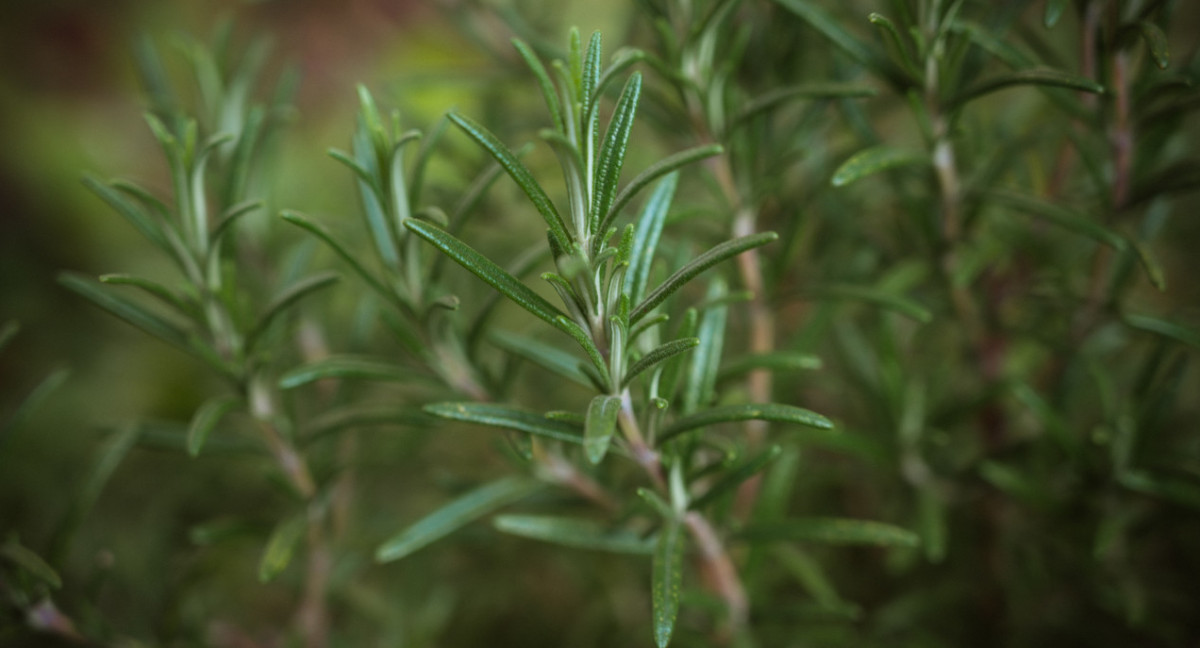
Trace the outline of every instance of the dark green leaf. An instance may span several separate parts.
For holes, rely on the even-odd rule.
[[[907,75],[914,84],[919,84],[922,80],[923,75],[920,66],[915,60],[911,49],[905,43],[893,22],[885,16],[874,11],[868,17],[869,22],[876,26],[882,34],[886,49],[894,63]]]
[[[306,515],[300,514],[286,519],[277,524],[270,536],[259,563],[258,576],[260,582],[265,583],[272,580],[287,567],[293,556],[296,548],[304,534],[306,524]]]
[[[1131,313],[1124,313],[1123,320],[1131,327],[1160,335],[1191,346],[1200,349],[1200,333],[1193,329],[1165,320],[1156,317]]]
[[[375,558],[378,562],[390,562],[404,557],[444,537],[454,531],[496,510],[521,500],[542,487],[541,483],[524,477],[510,476],[479,487],[454,500],[418,521],[403,531],[386,540],[376,551]]]
[[[669,341],[657,347],[638,360],[628,369],[624,378],[623,386],[628,384],[637,376],[646,370],[674,356],[694,348],[700,344],[700,338],[692,337]]]
[[[15,320],[9,320],[0,330],[0,350],[3,350],[9,343],[17,335],[20,330],[20,324]]]
[[[778,446],[772,446],[765,451],[750,459],[726,473],[700,497],[692,501],[688,508],[695,509],[700,509],[717,500],[726,494],[734,492],[738,486],[764,469],[782,453],[782,448]]]
[[[438,423],[437,419],[414,406],[385,404],[366,404],[340,407],[326,410],[319,416],[312,419],[306,429],[307,433],[306,441],[311,441],[324,436],[347,429],[386,426],[397,426],[405,428],[428,427]]]
[[[483,126],[464,116],[456,113],[450,113],[449,118],[496,159],[529,198],[548,225],[551,235],[563,249],[567,248],[571,240],[562,220],[550,199],[529,171],[505,145]]]
[[[438,417],[472,423],[521,431],[534,435],[561,441],[581,444],[583,440],[581,426],[566,421],[548,418],[541,414],[499,405],[467,402],[449,402],[428,405],[424,406],[425,411]]]
[[[1156,25],[1146,20],[1140,20],[1137,24],[1153,60],[1160,69],[1166,69],[1169,64],[1169,43],[1167,38],[1163,31]]]
[[[831,580],[822,568],[820,562],[808,553],[793,545],[779,545],[774,547],[771,553],[778,565],[796,579],[799,583],[818,604],[827,610],[854,618],[858,613],[858,606],[843,600],[836,590]]]
[[[279,378],[280,389],[291,389],[325,379],[357,379],[402,382],[428,380],[427,376],[409,367],[378,359],[351,355],[333,355],[300,366],[288,371]]]
[[[1096,219],[1062,206],[1031,197],[1014,193],[997,191],[988,193],[988,197],[993,201],[1019,211],[1041,217],[1054,224],[1107,245],[1119,251],[1126,249],[1128,243],[1124,237],[1100,224]]]
[[[660,443],[686,431],[720,423],[754,420],[796,424],[819,429],[833,429],[833,423],[826,418],[811,411],[790,405],[769,403],[767,404],[747,404],[718,406],[679,419],[662,430],[659,439]]]
[[[612,205],[602,220],[598,231],[606,231],[618,214],[637,193],[656,180],[688,164],[716,155],[723,153],[724,149],[719,145],[713,144],[688,149],[667,157],[652,165],[640,173],[632,180],[621,191],[614,200]]]
[[[187,451],[193,457],[197,456],[212,431],[222,418],[240,403],[240,399],[230,396],[218,396],[210,399],[200,406],[194,414],[190,423],[187,434]]]
[[[519,305],[543,320],[555,326],[560,327],[558,320],[563,313],[531,289],[489,259],[452,235],[429,223],[417,220],[408,220],[406,226],[446,254],[452,259]]]
[[[1014,86],[1025,85],[1059,87],[1080,91],[1101,94],[1105,92],[1104,86],[1088,78],[1053,69],[1041,68],[1035,68],[1001,75],[977,84],[951,99],[947,104],[951,110],[968,102],[999,90]]]
[[[652,598],[654,636],[657,648],[666,648],[670,641],[679,609],[682,579],[683,557],[685,548],[683,524],[674,518],[668,518],[660,531],[653,557]]]
[[[43,559],[37,554],[19,543],[14,537],[11,537],[0,546],[0,558],[4,558],[16,565],[54,589],[62,588],[62,582],[60,577],[54,569]]]
[[[562,114],[562,109],[553,84],[541,61],[528,45],[519,39],[513,38],[512,43],[515,48],[534,74],[551,115],[556,129],[563,133],[567,130]]]
[[[1190,480],[1168,477],[1161,477],[1139,470],[1129,470],[1120,475],[1119,480],[1122,485],[1134,491],[1174,502],[1191,508],[1195,510],[1200,510],[1200,483]]]
[[[396,303],[396,296],[394,292],[387,288],[374,277],[358,260],[358,255],[352,254],[346,246],[340,242],[324,227],[309,220],[296,212],[286,211],[281,215],[283,219],[311,233],[323,241],[373,289],[382,297],[392,303]]]
[[[621,409],[621,397],[601,394],[594,397],[588,407],[584,431],[584,438],[583,443],[586,456],[592,464],[597,464],[604,458],[617,425],[618,415]]]
[[[329,286],[339,280],[338,274],[331,272],[325,272],[298,281],[288,287],[273,299],[246,338],[245,345],[247,350],[252,350],[262,335],[266,333],[273,322],[290,307],[304,297],[321,289]]]
[[[100,287],[82,276],[69,273],[59,274],[59,282],[115,316],[170,344],[185,350],[189,348],[187,333],[181,327],[146,309],[137,304]]]
[[[70,370],[62,368],[56,370],[45,378],[23,399],[9,418],[0,425],[0,448],[8,436],[20,429],[30,417],[52,393],[62,385],[70,375]]]
[[[202,319],[202,314],[195,305],[186,302],[162,284],[146,279],[129,275],[119,274],[106,274],[99,277],[101,283],[116,285],[128,285],[138,288],[166,304],[184,316],[198,319]]]
[[[171,255],[175,253],[167,243],[162,231],[163,225],[159,223],[108,185],[97,178],[88,175],[83,180],[84,185],[107,203],[133,225],[143,236]]]
[[[641,86],[641,75],[635,72],[626,84],[616,107],[603,143],[600,149],[596,171],[594,198],[591,214],[591,225],[594,234],[602,234],[601,226],[603,219],[613,205],[638,102]]]
[[[500,531],[523,537],[575,548],[630,554],[650,555],[654,552],[655,540],[626,529],[616,528],[590,520],[564,517],[535,515],[499,515],[494,518],[493,525]]]
[[[817,542],[841,545],[869,545],[903,547],[916,547],[919,543],[919,537],[909,530],[881,522],[843,518],[811,517],[776,522],[756,523],[749,525],[737,535],[750,542],[769,541]]]
[[[775,0],[781,5],[803,19],[848,54],[859,63],[869,66],[873,66],[878,62],[879,56],[863,43],[846,31],[836,19],[815,3],[804,0]]]
[[[651,311],[677,290],[701,273],[714,265],[751,249],[775,241],[779,236],[773,232],[764,232],[727,241],[718,245],[695,258],[670,276],[635,307],[630,317],[631,323],[635,323]]]
[[[862,178],[884,170],[905,166],[930,163],[928,157],[924,152],[913,151],[882,145],[863,150],[855,154],[838,167],[831,179],[831,184],[836,187],[845,186]]]
[[[581,346],[592,362],[592,366],[596,371],[602,385],[611,386],[612,378],[609,371],[607,363],[590,335],[578,324],[564,315],[560,315],[555,322],[557,327],[570,335]]]

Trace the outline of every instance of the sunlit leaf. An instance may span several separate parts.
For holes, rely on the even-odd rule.
[[[388,562],[400,559],[444,537],[454,531],[494,511],[521,500],[541,488],[541,483],[524,477],[510,476],[484,485],[459,497],[426,516],[381,544],[374,555],[377,562]]]
[[[523,537],[552,543],[574,548],[629,554],[651,555],[655,547],[655,537],[647,538],[630,530],[611,526],[585,519],[538,515],[516,515],[507,514],[495,516],[492,524],[500,531]]]

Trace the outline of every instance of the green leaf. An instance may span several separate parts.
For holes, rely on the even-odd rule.
[[[775,232],[764,232],[723,242],[695,258],[670,276],[635,307],[630,316],[631,323],[635,323],[651,311],[677,290],[701,273],[716,264],[749,250],[774,241],[779,237]]]
[[[19,332],[21,327],[18,321],[14,320],[7,321],[2,328],[0,326],[0,350],[3,350]]]
[[[675,518],[668,518],[659,534],[653,558],[652,571],[652,600],[654,635],[657,648],[666,648],[670,641],[679,609],[682,579],[683,557],[685,547],[683,525]]]
[[[863,150],[853,155],[838,167],[831,179],[831,184],[836,187],[841,187],[878,172],[903,166],[929,163],[928,155],[923,152],[913,151],[882,145]]]
[[[583,443],[586,456],[592,464],[597,464],[604,458],[616,428],[617,421],[621,408],[621,398],[617,396],[597,395],[591,401],[588,408],[586,418]]]
[[[1015,210],[1043,218],[1048,221],[1063,228],[1082,235],[1120,251],[1125,250],[1128,245],[1127,240],[1118,233],[1107,228],[1085,214],[1045,201],[1032,197],[1014,193],[997,191],[986,194],[990,200]]]
[[[306,442],[346,429],[385,426],[397,426],[406,428],[429,427],[438,423],[437,419],[414,406],[387,404],[368,404],[338,407],[324,411],[321,415],[312,419],[306,427]]]
[[[716,303],[720,305],[703,309],[696,336],[699,340],[698,349],[688,359],[684,389],[680,411],[686,416],[715,401],[715,387],[725,340],[728,317],[727,304],[722,303],[728,292],[726,282],[719,276],[711,282],[705,297],[707,303]]]
[[[663,429],[659,438],[660,443],[684,432],[714,424],[752,420],[797,424],[818,429],[833,429],[833,423],[826,418],[809,410],[789,405],[769,403],[767,404],[743,404],[718,406],[678,419]]]
[[[233,230],[233,225],[246,215],[264,207],[263,201],[257,200],[248,200],[232,206],[223,213],[220,221],[213,230],[211,236],[211,243],[210,254],[215,250],[218,243]]]
[[[638,192],[656,180],[688,164],[723,153],[724,149],[719,145],[713,144],[691,148],[667,157],[652,165],[640,173],[621,190],[601,222],[598,232],[606,231],[616,217]]]
[[[901,295],[888,291],[866,286],[848,285],[831,285],[816,288],[806,292],[808,296],[818,299],[849,299],[862,301],[894,311],[909,317],[918,322],[927,324],[933,320],[933,313],[915,301]]]
[[[0,548],[0,557],[4,558],[13,564],[21,568],[54,589],[60,589],[62,585],[61,577],[49,564],[36,553],[20,544],[15,537],[9,537]]]
[[[876,26],[882,34],[886,50],[892,60],[910,79],[914,85],[921,84],[923,76],[922,72],[909,47],[907,47],[893,22],[885,16],[874,11],[868,17],[869,22]]]
[[[652,350],[642,357],[627,370],[622,386],[628,385],[634,378],[646,370],[674,356],[694,348],[700,344],[700,338],[690,337],[667,342]]]
[[[726,473],[701,496],[690,503],[689,508],[695,510],[700,509],[716,501],[723,496],[736,490],[740,484],[762,471],[782,453],[782,448],[778,446],[772,446],[765,451],[750,459]]]
[[[56,532],[50,557],[50,563],[57,563],[66,558],[69,552],[69,546],[75,534],[99,498],[105,486],[139,438],[139,430],[137,426],[129,425],[115,432],[101,445],[77,495],[71,499],[68,511]]]
[[[528,45],[519,39],[513,38],[512,44],[534,74],[542,93],[547,106],[550,111],[555,128],[562,133],[567,133],[567,128],[562,115],[562,109],[553,84],[541,61]]]
[[[147,239],[174,257],[174,252],[165,239],[162,229],[163,225],[156,221],[107,184],[92,176],[86,176],[83,180],[83,184],[127,220]]]
[[[776,372],[784,372],[821,369],[823,365],[822,360],[817,356],[804,353],[784,351],[776,351],[771,353],[746,355],[724,364],[718,375],[718,382],[752,371],[760,369]]]
[[[253,329],[247,334],[245,346],[248,351],[253,350],[256,344],[267,331],[273,322],[290,307],[306,296],[331,285],[339,280],[339,276],[332,272],[324,272],[298,281],[289,286],[271,301]]]
[[[414,369],[383,360],[367,357],[351,355],[333,355],[302,365],[285,372],[279,379],[280,389],[292,389],[325,379],[356,379],[403,382],[428,380],[428,377]]]
[[[775,0],[781,5],[800,17],[858,62],[869,67],[877,66],[880,57],[866,45],[853,36],[841,26],[838,20],[814,3],[807,0]]]
[[[505,170],[528,197],[545,220],[550,230],[550,234],[563,249],[567,249],[571,240],[565,229],[565,225],[550,199],[529,171],[505,145],[493,134],[481,125],[466,117],[457,113],[450,113],[449,118],[489,153]]]
[[[811,517],[774,522],[752,523],[742,530],[737,536],[752,542],[774,541],[817,542],[839,545],[871,545],[891,547],[917,547],[920,539],[913,531],[881,522],[845,518]]]
[[[627,82],[620,97],[599,153],[591,217],[591,225],[593,234],[603,234],[601,227],[603,216],[607,214],[612,206],[616,196],[618,183],[630,137],[641,88],[641,75],[635,72]]]
[[[1044,15],[1044,23],[1047,28],[1052,28],[1057,24],[1064,12],[1068,4],[1068,0],[1047,0]]]
[[[269,538],[259,562],[258,575],[259,581],[263,583],[271,581],[288,566],[303,535],[306,527],[306,516],[302,513],[285,519],[276,525]]]
[[[488,340],[498,347],[533,363],[547,370],[576,382],[591,389],[592,383],[580,369],[578,357],[537,340],[498,329],[494,329],[488,332]]]
[[[189,349],[188,336],[183,328],[133,302],[102,288],[80,275],[69,273],[59,274],[59,283],[77,293],[103,309],[149,334],[177,347],[185,350]]]
[[[558,317],[555,323],[557,327],[575,339],[588,356],[600,379],[601,384],[607,386],[612,385],[612,380],[607,363],[590,335],[578,324],[564,315]]]
[[[8,418],[0,427],[0,446],[1,448],[6,438],[20,429],[32,415],[51,394],[60,388],[70,375],[70,369],[60,368],[45,377],[20,403]]]
[[[101,283],[113,285],[128,285],[138,288],[169,306],[183,316],[198,319],[202,319],[202,314],[196,306],[186,302],[166,287],[156,282],[136,276],[121,274],[106,274],[99,277]]]
[[[1167,38],[1163,31],[1156,25],[1146,20],[1139,20],[1137,25],[1145,41],[1152,58],[1159,69],[1166,69],[1169,64],[1169,43]]]
[[[385,541],[376,551],[375,558],[378,562],[390,562],[404,557],[440,539],[471,522],[496,510],[521,500],[541,488],[542,484],[524,477],[510,476],[484,485],[457,498]]]
[[[1200,349],[1200,332],[1166,320],[1151,316],[1131,313],[1125,313],[1122,317],[1126,324],[1134,328],[1160,335],[1191,346]]]
[[[534,291],[486,257],[449,233],[429,223],[414,219],[406,221],[406,226],[447,255],[452,259],[516,303],[544,321],[561,328],[558,321],[564,314]]]
[[[630,303],[638,303],[642,298],[648,282],[653,260],[670,205],[677,187],[679,174],[672,171],[660,181],[646,202],[637,220],[630,257],[630,264],[625,277],[624,293],[629,297]]]
[[[857,606],[842,599],[822,567],[820,562],[808,553],[793,545],[780,545],[773,547],[771,554],[779,566],[793,577],[821,607],[829,611],[855,618],[859,611]]]
[[[1139,470],[1129,470],[1120,475],[1119,480],[1122,485],[1133,491],[1168,500],[1191,508],[1200,511],[1200,485],[1192,480],[1168,477],[1161,477]]]
[[[446,402],[424,406],[424,411],[442,418],[521,431],[546,438],[574,443],[583,443],[581,426],[567,421],[548,418],[542,414],[505,406],[470,402]]]
[[[197,456],[213,429],[225,415],[239,405],[241,399],[231,396],[218,396],[210,399],[200,406],[194,414],[190,423],[187,433],[187,451],[193,457]]]
[[[873,88],[857,84],[834,82],[815,82],[782,87],[769,91],[747,102],[731,122],[730,131],[761,113],[771,110],[790,101],[804,99],[823,100],[871,97],[876,95],[877,91]]]
[[[656,542],[630,530],[612,527],[592,520],[564,517],[537,515],[497,515],[493,521],[494,527],[499,531],[527,538],[576,548],[626,554],[652,555]]]
[[[397,303],[396,294],[381,283],[361,264],[357,255],[350,252],[349,248],[336,239],[325,227],[309,220],[296,212],[284,211],[281,217],[286,221],[309,232],[321,240],[327,245],[348,265],[378,294],[391,303]]]
[[[1053,69],[1043,68],[1034,68],[1000,75],[979,83],[956,96],[947,102],[947,107],[952,110],[968,102],[994,92],[1014,86],[1023,85],[1058,87],[1098,94],[1103,94],[1105,90],[1104,86],[1088,78]]]

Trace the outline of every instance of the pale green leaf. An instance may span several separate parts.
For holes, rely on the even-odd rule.
[[[821,369],[823,365],[822,360],[817,356],[804,353],[784,351],[775,351],[770,353],[746,355],[723,364],[718,375],[718,381],[724,380],[759,369],[775,372],[785,372]]]
[[[682,580],[683,556],[685,549],[685,538],[683,526],[680,521],[669,517],[660,531],[653,557],[652,572],[652,601],[654,636],[657,648],[666,648],[670,641],[679,609]]]
[[[160,339],[181,349],[189,349],[188,335],[182,327],[143,307],[95,284],[82,276],[70,273],[59,274],[59,283],[79,294],[111,314]]]
[[[553,84],[541,61],[528,45],[519,39],[513,38],[512,43],[522,58],[534,74],[551,115],[556,129],[562,133],[567,133],[566,125],[563,119],[561,105],[559,101]]]
[[[324,272],[298,281],[287,287],[270,302],[254,327],[246,336],[245,346],[247,350],[252,350],[269,328],[280,316],[301,299],[306,296],[331,285],[339,280],[339,276],[332,272]]]
[[[647,168],[637,175],[619,193],[601,222],[598,231],[606,231],[621,210],[644,188],[660,178],[688,164],[723,153],[724,149],[720,145],[712,144],[687,149],[663,159]]]
[[[920,538],[912,531],[892,525],[875,521],[842,518],[820,517],[811,517],[774,522],[755,523],[747,526],[737,535],[743,539],[752,542],[775,541],[804,542],[815,542],[839,545],[868,545],[898,547],[917,547]]]
[[[333,355],[304,364],[288,371],[279,378],[280,389],[291,389],[325,379],[356,379],[403,382],[429,380],[426,375],[409,367],[379,359],[352,355]]]
[[[618,415],[621,409],[621,397],[601,394],[594,397],[590,403],[587,412],[584,430],[584,438],[583,443],[586,456],[592,464],[597,464],[604,458],[617,425]]]
[[[624,293],[629,297],[630,303],[637,303],[641,300],[646,289],[654,257],[667,215],[678,181],[678,172],[672,172],[664,176],[646,202],[637,220],[630,257],[630,264],[625,277]]]
[[[62,581],[57,572],[38,554],[20,544],[15,537],[9,537],[0,547],[0,558],[4,558],[21,568],[52,588],[57,589],[62,588]]]
[[[1139,20],[1137,25],[1145,41],[1152,58],[1159,69],[1166,69],[1169,64],[1169,42],[1164,32],[1155,24],[1146,20]]]
[[[493,523],[496,529],[514,535],[575,548],[627,554],[652,555],[656,543],[653,538],[645,538],[631,530],[614,527],[590,520],[564,517],[537,515],[506,515],[495,516]]]
[[[240,403],[240,399],[232,396],[218,396],[210,399],[200,406],[194,414],[190,422],[187,433],[187,451],[193,457],[197,456],[212,431],[222,418]]]
[[[642,357],[627,370],[622,385],[627,385],[636,377],[645,371],[670,358],[694,348],[700,344],[700,338],[690,337],[667,342],[652,350]]]
[[[265,583],[271,581],[288,566],[304,533],[306,525],[306,516],[301,513],[285,519],[276,525],[269,538],[259,562],[258,571],[259,582]]]
[[[324,242],[378,294],[392,303],[396,303],[396,294],[381,283],[360,262],[357,255],[350,252],[349,248],[338,240],[324,227],[309,220],[296,212],[286,211],[282,215],[283,219],[309,232]]]
[[[389,562],[405,557],[480,518],[526,497],[542,487],[541,483],[524,477],[510,476],[481,486],[459,497],[426,516],[380,545],[375,554],[377,562]]]
[[[533,363],[547,370],[576,382],[591,389],[592,383],[580,369],[578,357],[534,339],[497,329],[488,332],[488,340],[498,347]]]
[[[693,500],[688,507],[692,509],[700,509],[716,501],[725,495],[733,492],[744,482],[762,471],[782,453],[782,448],[778,446],[772,446],[765,451],[735,467],[722,475],[702,496]]]
[[[581,426],[567,421],[548,418],[541,414],[500,405],[468,402],[447,402],[428,405],[424,406],[425,411],[438,417],[489,426],[515,430],[547,438],[574,443],[583,443]]]

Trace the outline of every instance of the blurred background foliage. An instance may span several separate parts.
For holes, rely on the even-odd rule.
[[[1107,263],[1092,241],[973,196],[965,201],[971,270],[955,280],[989,305],[973,343],[929,259],[943,253],[924,218],[942,199],[928,173],[902,166],[835,189],[829,179],[851,154],[876,144],[922,149],[922,118],[902,80],[869,71],[790,5],[816,6],[851,35],[886,51],[866,17],[877,10],[897,21],[906,2],[743,2],[719,51],[742,48],[742,61],[723,79],[737,103],[801,81],[855,81],[876,87],[876,97],[784,107],[769,123],[751,122],[729,159],[741,199],[759,206],[759,228],[780,231],[784,240],[763,252],[778,348],[820,355],[824,369],[778,378],[774,398],[810,407],[837,420],[851,440],[840,449],[788,447],[795,511],[885,519],[919,530],[924,546],[916,552],[816,548],[756,555],[747,567],[758,646],[1007,646],[1040,645],[1185,646],[1200,640],[1200,379],[1194,366],[1200,319],[1197,95],[1200,7],[1191,2],[1092,3],[1153,8],[1169,45],[1170,67],[1155,72],[1145,48],[1132,50],[1138,139],[1132,195],[1110,200],[1112,97],[1078,101],[1095,114],[1075,120],[1032,87],[999,92],[963,111],[951,136],[974,189],[999,185],[1082,211],[1151,249],[1167,285],[1160,291],[1125,254],[1114,300],[1093,300],[1095,267]],[[406,127],[428,129],[452,106],[486,124],[512,144],[531,140],[547,120],[532,82],[508,41],[515,34],[552,53],[570,25],[603,30],[611,52],[623,44],[660,52],[665,32],[649,20],[664,2],[285,0],[251,2],[16,0],[0,6],[0,322],[20,321],[20,330],[0,355],[0,541],[36,552],[62,577],[54,602],[93,641],[126,646],[282,646],[301,574],[293,568],[266,586],[256,579],[261,548],[287,498],[236,440],[192,460],[169,440],[216,386],[200,364],[104,314],[55,283],[61,269],[160,276],[173,270],[79,183],[80,171],[127,177],[164,193],[171,183],[141,115],[147,108],[133,54],[144,37],[161,50],[177,88],[190,93],[179,43],[206,42],[229,20],[238,48],[260,33],[272,41],[267,77],[299,70],[295,109],[272,147],[266,208],[245,229],[270,259],[307,245],[319,265],[333,262],[275,216],[284,208],[301,209],[365,248],[352,177],[322,152],[350,146],[357,83],[371,87],[382,104],[400,108]],[[364,433],[357,448],[354,523],[331,583],[334,646],[649,645],[647,566],[628,559],[531,544],[478,525],[416,559],[379,567],[368,562],[378,540],[466,486],[509,469],[500,446],[487,434],[390,429]],[[961,13],[1023,54],[1080,73],[1081,3],[1014,1],[964,3]],[[629,168],[726,133],[689,122],[690,99],[650,72]],[[508,259],[543,234],[510,182],[494,186],[472,222],[474,242]],[[428,204],[451,205],[483,163],[480,153],[455,133],[430,165]],[[693,172],[672,215],[697,237],[717,238],[728,229],[712,179]],[[359,288],[349,280],[318,300],[334,341],[395,353],[375,336],[354,331]],[[579,409],[586,394],[522,367],[511,401]],[[0,644],[51,645],[52,637],[24,630],[18,601],[0,601]],[[685,610],[678,645],[708,645],[704,627]],[[48,378],[59,386],[17,425],[7,423]],[[488,293],[465,275],[452,275],[453,288],[469,305]],[[526,159],[540,176],[557,175],[550,153],[539,146]],[[746,322],[735,311],[727,358],[744,349]],[[804,576],[817,559],[837,592],[823,590]],[[1042,24],[1049,5],[1068,6],[1055,28]],[[1180,329],[1121,318],[1128,313],[1155,315]],[[712,605],[695,585],[689,603],[701,612]],[[498,317],[512,329],[527,325],[511,308]],[[1081,159],[1063,162],[1065,136]],[[979,77],[996,71],[995,63],[975,62]]]

